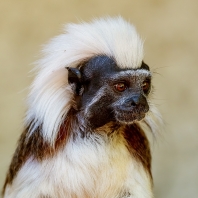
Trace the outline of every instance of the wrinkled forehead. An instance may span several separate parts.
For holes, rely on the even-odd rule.
[[[146,65],[143,61],[140,68],[132,69],[134,68],[126,68],[124,69],[119,67],[114,59],[110,57],[104,55],[100,55],[92,58],[86,62],[86,63],[81,69],[83,72],[86,78],[98,78],[96,77],[105,78],[111,78],[115,79],[120,78],[133,78],[138,77],[140,78],[151,77],[151,73],[150,73],[148,65]]]

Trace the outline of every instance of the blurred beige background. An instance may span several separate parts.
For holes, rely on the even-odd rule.
[[[198,198],[198,192],[198,86],[198,0],[119,0],[115,1],[99,0],[36,0],[32,1],[24,0],[0,0],[0,114],[0,185],[2,187],[6,172],[16,145],[16,142],[23,127],[22,123],[26,107],[25,100],[28,92],[27,88],[30,84],[33,78],[28,72],[33,68],[32,63],[37,59],[42,44],[46,43],[51,37],[61,33],[62,25],[68,22],[77,22],[82,19],[88,21],[94,17],[110,15],[111,16],[121,15],[127,19],[134,23],[142,37],[146,39],[145,46],[145,62],[149,64],[158,74],[154,75],[154,80],[156,91],[154,96],[156,100],[155,101],[161,112],[165,121],[165,131],[154,145],[153,152],[153,171],[155,186],[155,192],[156,198]]]

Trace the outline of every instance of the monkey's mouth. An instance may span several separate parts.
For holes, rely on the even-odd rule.
[[[146,108],[143,108],[145,109],[135,109],[131,111],[126,111],[118,109],[115,112],[115,117],[117,121],[122,123],[129,124],[135,122],[133,121],[138,121],[142,120],[145,116],[145,115],[148,111],[150,109]]]

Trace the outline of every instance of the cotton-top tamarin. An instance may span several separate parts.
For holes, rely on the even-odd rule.
[[[145,131],[150,130],[155,134],[157,130],[157,124],[160,120],[160,116],[153,104],[151,96],[152,88],[152,73],[147,65],[143,60],[143,43],[133,26],[120,17],[115,18],[107,18],[94,20],[90,23],[70,24],[66,26],[65,33],[53,39],[44,49],[44,58],[38,61],[38,73],[31,87],[28,103],[28,108],[25,121],[25,128],[20,138],[7,175],[3,191],[3,198],[127,198],[153,198],[151,167],[151,153]]]

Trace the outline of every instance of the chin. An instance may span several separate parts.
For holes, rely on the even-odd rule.
[[[116,112],[116,113],[115,117],[118,122],[124,124],[129,125],[135,123],[135,122],[143,120],[145,117],[146,113],[141,113],[125,112]]]

